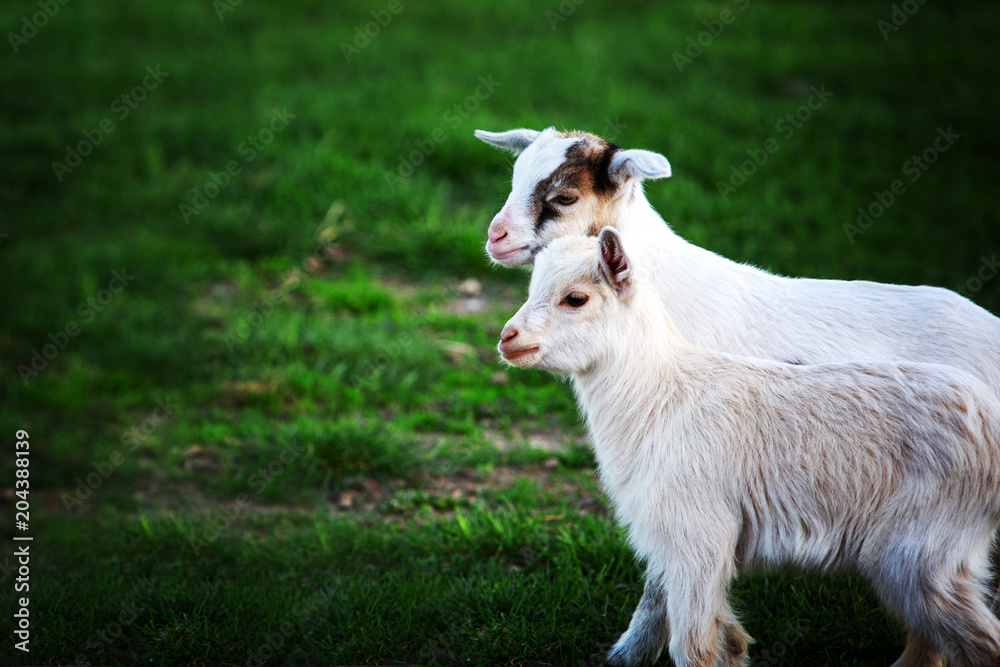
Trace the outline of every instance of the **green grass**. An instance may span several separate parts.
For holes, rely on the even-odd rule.
[[[651,202],[681,235],[723,255],[789,275],[943,285],[1000,313],[1000,279],[974,280],[1000,246],[995,184],[999,179],[995,41],[1000,15],[989,2],[928,2],[886,41],[877,27],[893,8],[865,2],[753,2],[680,72],[673,58],[733,1],[584,3],[551,27],[560,5],[507,1],[486,6],[402,2],[402,11],[347,63],[342,46],[388,3],[346,4],[301,0],[277,4],[241,2],[220,19],[211,3],[65,4],[27,43],[3,55],[0,137],[0,323],[0,433],[31,433],[31,654],[0,648],[3,664],[246,664],[274,639],[266,664],[596,664],[626,626],[639,594],[641,573],[602,500],[569,387],[542,373],[501,369],[494,350],[499,331],[525,294],[526,273],[493,269],[482,254],[486,227],[508,194],[511,158],[473,139],[472,130],[554,126],[599,131],[623,146],[655,149],[670,158],[675,177],[645,187]],[[779,572],[743,578],[732,591],[763,665],[888,665],[902,648],[902,636],[859,579]],[[915,182],[903,165],[949,127],[962,136]],[[907,190],[854,242],[844,230],[897,179]],[[779,147],[740,188],[723,198],[718,185],[771,138]],[[52,167],[105,121],[115,128],[60,181]],[[834,94],[790,135],[777,124],[807,101],[811,85]],[[157,65],[168,74],[123,116],[120,103]],[[468,313],[459,283],[471,277],[481,282],[485,309]],[[36,4],[0,8],[0,25],[16,33]],[[0,599],[13,608],[13,578],[0,572]],[[0,562],[11,563],[14,529],[7,529]],[[5,527],[14,525],[13,496],[0,505]],[[15,478],[10,444],[0,489]],[[113,271],[133,278],[118,293]]]

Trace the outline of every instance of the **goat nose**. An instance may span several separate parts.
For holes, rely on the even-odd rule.
[[[502,240],[508,235],[507,231],[499,226],[498,225],[496,229],[492,224],[489,229],[488,235],[489,241],[495,244]]]
[[[495,216],[490,225],[488,231],[488,238],[493,244],[498,242],[507,236],[508,232],[506,228],[507,218],[506,210],[503,210]]]
[[[506,343],[518,336],[518,330],[514,327],[509,324],[507,324],[504,328],[501,333],[501,342]]]

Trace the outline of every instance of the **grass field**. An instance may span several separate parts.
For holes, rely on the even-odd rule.
[[[30,535],[30,654],[16,650],[10,613],[0,655],[2,664],[246,665],[337,664],[596,665],[627,624],[641,591],[641,573],[606,507],[568,386],[541,373],[503,369],[494,350],[499,331],[526,293],[527,273],[492,268],[482,252],[487,224],[509,193],[510,158],[473,139],[473,130],[550,126],[594,131],[624,146],[654,149],[670,158],[675,177],[646,187],[651,202],[682,236],[728,257],[791,275],[947,286],[1000,313],[998,165],[998,10],[989,2],[892,3],[763,1],[422,3],[405,1],[181,2],[6,4],[0,10],[5,35],[0,113],[0,335],[3,454],[0,600],[15,609],[15,535]],[[898,655],[903,636],[859,579],[779,572],[743,578],[733,590],[760,665],[887,665]],[[30,528],[15,529],[15,432],[28,431],[30,444]]]

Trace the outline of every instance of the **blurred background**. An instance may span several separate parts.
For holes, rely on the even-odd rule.
[[[606,508],[568,386],[538,372],[504,370],[494,354],[499,330],[526,294],[527,272],[493,268],[483,253],[487,225],[509,193],[512,157],[473,139],[473,129],[556,128],[588,130],[624,147],[653,149],[671,160],[674,177],[645,185],[650,202],[681,236],[725,256],[787,275],[944,286],[1000,313],[1000,229],[994,188],[1000,180],[996,41],[1000,16],[992,3],[735,0],[431,3],[412,0],[255,2],[244,0],[115,3],[43,1],[3,5],[0,191],[0,424],[4,439],[0,597],[13,601],[14,433],[30,433],[33,653],[0,649],[4,664],[594,663],[625,628],[640,591],[640,574]],[[780,573],[746,580],[735,592],[763,664],[888,664],[903,640],[861,582]]]

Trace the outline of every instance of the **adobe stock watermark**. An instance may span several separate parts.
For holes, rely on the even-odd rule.
[[[545,17],[554,32],[560,24],[566,22],[586,0],[562,0],[555,10],[550,9],[545,11]]]
[[[244,492],[237,495],[235,500],[210,513],[203,521],[201,531],[191,536],[189,542],[196,556],[200,555],[201,551],[214,542],[242,515],[253,505],[253,498]],[[261,493],[279,476],[285,472],[287,466],[307,452],[306,447],[293,443],[284,443],[281,452],[274,459],[251,475],[249,482],[255,493]]]
[[[220,22],[224,22],[226,14],[235,10],[240,4],[241,6],[243,0],[213,0],[212,6],[215,11]]]
[[[243,161],[232,158],[227,161],[223,169],[218,172],[210,171],[208,179],[203,186],[193,188],[191,202],[181,202],[178,207],[185,224],[190,224],[191,218],[197,216],[231,183],[233,178],[241,173],[244,165],[251,163],[270,144],[275,140],[276,135],[282,132],[297,117],[285,108],[273,113],[267,124],[238,144],[237,153]]]
[[[64,492],[60,498],[67,510],[72,512],[83,505],[92,495],[126,460],[125,454],[133,453],[143,441],[158,428],[161,423],[174,415],[178,407],[168,398],[156,400],[156,408],[144,417],[139,423],[128,429],[121,435],[120,441],[124,448],[124,453],[120,450],[113,450],[105,460],[91,461],[91,467],[95,470],[82,478],[76,477],[77,485],[72,494]]]
[[[4,558],[3,563],[0,563],[0,585],[5,584],[12,574],[16,573],[17,569],[17,564],[11,562],[11,556],[9,555]]]
[[[605,119],[605,125],[598,135],[610,143],[613,142],[620,137],[622,131],[628,129],[629,125],[622,122],[618,116],[615,116],[614,119],[607,117]]]
[[[22,17],[21,30],[17,33],[9,32],[7,36],[14,53],[18,54],[21,47],[25,45],[38,34],[38,31],[48,25],[49,21],[58,14],[62,6],[68,4],[71,0],[39,0],[36,4],[42,10],[32,14],[30,17],[26,15]]]
[[[915,13],[925,4],[927,0],[904,0],[901,4],[892,4],[889,19],[879,19],[876,24],[884,40],[888,42],[891,34],[900,30]]]
[[[781,147],[778,138],[771,136],[766,139],[759,148],[752,148],[745,150],[749,158],[738,165],[732,165],[729,179],[725,182],[717,181],[716,186],[723,200],[743,186]],[[818,88],[810,86],[811,93],[805,103],[778,120],[774,125],[774,129],[784,141],[791,139],[795,132],[811,119],[814,112],[818,110],[835,94],[826,90],[825,83]]]
[[[743,12],[749,7],[751,0],[731,0],[737,9],[726,8],[721,11],[718,18],[702,21],[707,30],[701,31],[694,36],[688,36],[684,53],[673,52],[673,61],[679,72],[683,72],[684,68],[691,64],[704,53],[705,49],[709,48],[724,31],[726,27],[734,22],[739,14]]]
[[[396,187],[405,183],[422,164],[449,138],[450,134],[442,127],[437,127],[424,138],[412,141],[414,148],[405,155],[399,153],[397,167],[393,170],[385,172],[384,178],[391,191],[395,191]],[[472,93],[442,113],[442,120],[453,133],[489,98],[502,83],[494,80],[492,73],[486,77],[478,76],[479,84]]]
[[[101,289],[93,296],[79,303],[75,311],[81,318],[79,322],[75,319],[69,320],[61,327],[47,336],[50,342],[43,344],[41,348],[32,348],[30,361],[17,365],[17,370],[23,382],[27,384],[29,379],[37,378],[60,353],[67,348],[71,340],[82,332],[81,324],[89,324],[102,312],[106,309],[135,277],[127,273],[124,267],[120,270],[112,270],[106,289]]]
[[[232,329],[222,336],[229,352],[234,352],[239,344],[251,338],[273,312],[277,304],[282,302],[286,299],[288,294],[297,284],[297,280],[292,282],[287,281],[277,288],[272,290],[256,301],[252,305],[239,319]]]
[[[981,262],[977,272],[971,276],[963,283],[955,287],[955,291],[967,298],[971,298],[976,294],[982,290],[985,285],[995,278],[1000,271],[1000,261],[998,261],[997,255],[993,254],[989,259],[985,256],[981,257]],[[998,588],[998,595],[1000,595],[1000,588]]]
[[[92,664],[91,657],[100,658],[97,664],[102,664],[108,660],[107,656],[101,657],[107,652],[117,639],[123,635],[124,629],[133,624],[146,608],[139,605],[134,601],[126,601],[121,604],[121,611],[116,620],[108,623],[89,637],[83,645],[83,650],[75,656],[75,665],[82,667],[88,667]]]
[[[809,629],[809,622],[803,619],[799,619],[794,624],[790,624],[780,638],[761,651],[759,655],[752,661],[755,667],[769,667],[787,664],[785,656],[790,648],[799,643]]]
[[[86,129],[82,131],[83,139],[74,146],[66,145],[66,154],[63,162],[54,161],[50,164],[57,179],[61,183],[64,177],[72,172],[83,163],[83,159],[91,154],[95,148],[101,144],[105,138],[115,130],[115,121],[109,116],[102,119],[94,129]],[[125,92],[110,104],[110,110],[119,121],[124,121],[148,96],[151,91],[156,89],[171,73],[162,71],[159,65],[146,67],[146,73],[140,84]]]
[[[306,452],[306,447],[298,446],[293,439],[293,443],[285,443],[277,457],[264,466],[259,467],[250,477],[248,483],[257,494],[263,493],[272,482],[285,471],[287,465],[289,465]]]
[[[360,370],[352,376],[349,382],[352,387],[360,391],[372,390],[376,388],[378,380],[385,370],[393,367],[406,349],[412,347],[415,338],[408,332],[404,332],[390,343],[386,345],[373,357],[364,362]]]
[[[347,63],[351,63],[353,57],[357,56],[364,49],[389,26],[395,16],[401,13],[404,9],[401,0],[389,0],[385,8],[381,10],[372,10],[370,13],[374,20],[355,27],[352,43],[341,42],[340,47]]]
[[[328,211],[315,236],[312,252],[300,263],[299,267],[292,269],[284,278],[280,286],[269,292],[259,299],[240,317],[235,326],[223,335],[223,339],[230,353],[234,352],[239,344],[248,340],[254,335],[274,311],[276,305],[284,301],[301,280],[303,275],[310,276],[319,272],[329,259],[335,246],[334,241],[343,233],[353,228],[351,221],[339,222],[346,206],[339,202],[332,205]]]
[[[908,189],[903,179],[895,179],[886,191],[873,191],[874,199],[866,206],[857,208],[858,216],[855,224],[844,224],[843,228],[850,243],[854,244],[857,237],[865,234]],[[937,136],[932,143],[920,153],[914,155],[902,165],[901,171],[908,176],[911,183],[916,182],[961,136],[950,127],[937,129]]]

